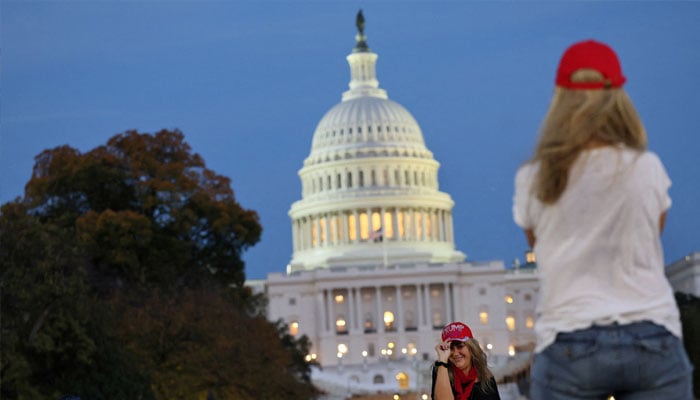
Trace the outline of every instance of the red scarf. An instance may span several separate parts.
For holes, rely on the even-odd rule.
[[[469,370],[467,374],[466,374],[460,369],[452,365],[452,369],[454,378],[454,390],[456,394],[456,400],[468,400],[470,396],[475,383],[478,376],[477,373],[476,368],[472,367]]]

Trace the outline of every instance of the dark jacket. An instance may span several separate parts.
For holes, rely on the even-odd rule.
[[[493,390],[491,391],[485,392],[481,390],[481,385],[477,382],[473,387],[471,395],[469,396],[469,400],[501,400],[497,388],[495,378],[491,377],[490,379]],[[435,399],[434,395],[436,379],[437,375],[437,368],[433,365],[432,374],[431,395],[431,399]],[[453,390],[453,395],[456,397],[453,384],[454,380],[453,375],[450,368],[449,373],[451,386]]]

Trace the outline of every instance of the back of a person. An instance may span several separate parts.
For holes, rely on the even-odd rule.
[[[642,399],[692,400],[691,367],[681,339],[680,319],[671,288],[664,274],[660,236],[671,201],[668,192],[671,182],[659,158],[646,150],[646,133],[630,99],[622,88],[626,80],[615,52],[604,43],[588,40],[571,45],[563,55],[557,71],[554,96],[543,125],[533,158],[516,173],[513,213],[515,222],[522,228],[537,257],[540,287],[535,328],[537,342],[531,373],[531,394],[533,399],[554,400],[595,400],[614,394],[619,400]]]
[[[555,206],[542,208],[542,228],[536,227],[538,264],[543,276],[538,313],[544,316],[538,321],[538,330],[553,329],[557,331],[584,328],[593,323],[606,324],[616,321],[622,323],[649,320],[671,327],[672,331],[679,332],[678,315],[672,291],[663,273],[663,259],[659,235],[658,217],[655,210],[663,209],[665,200],[648,184],[654,178],[648,174],[659,160],[651,153],[610,146],[606,146],[584,152],[572,169],[569,185]]]

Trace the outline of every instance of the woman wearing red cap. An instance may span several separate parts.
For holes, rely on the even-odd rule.
[[[445,326],[442,331],[441,342],[437,344],[435,348],[438,359],[434,364],[432,386],[432,400],[500,400],[493,375],[487,366],[486,355],[473,337],[471,330],[468,326],[460,322],[454,322]]]
[[[540,284],[535,329],[537,340],[532,371],[531,398],[539,400],[560,399],[604,399],[611,395],[618,399],[692,399],[691,387],[692,369],[682,343],[680,318],[671,287],[665,276],[660,236],[671,200],[667,192],[671,182],[659,158],[646,149],[646,133],[633,104],[622,87],[626,80],[615,52],[603,43],[590,40],[572,45],[563,55],[557,73],[555,90],[532,159],[517,171],[513,209],[514,221],[524,229],[529,243],[536,253]]]

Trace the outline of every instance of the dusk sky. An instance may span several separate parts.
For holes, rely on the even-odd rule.
[[[511,212],[514,172],[529,157],[552,92],[555,69],[562,53],[571,43],[591,37],[610,44],[618,53],[628,80],[626,87],[647,129],[650,149],[660,155],[672,180],[672,201],[663,238],[667,264],[700,248],[700,2],[659,2],[409,1],[264,1],[155,1],[22,1],[0,0],[0,203],[4,203],[22,195],[36,156],[43,150],[66,144],[85,152],[104,143],[113,135],[132,129],[153,134],[162,128],[181,130],[194,152],[201,154],[210,169],[230,178],[239,203],[258,212],[264,229],[261,242],[245,254],[247,278],[260,280],[272,272],[283,272],[292,255],[291,223],[287,213],[292,203],[302,197],[298,172],[309,153],[315,127],[325,113],[340,100],[350,78],[346,57],[355,45],[355,14],[363,8],[369,47],[378,54],[377,71],[380,87],[412,113],[422,128],[426,144],[440,163],[440,190],[450,194],[455,202],[454,215],[456,247],[474,261],[522,259],[527,246],[521,230],[512,222]]]

